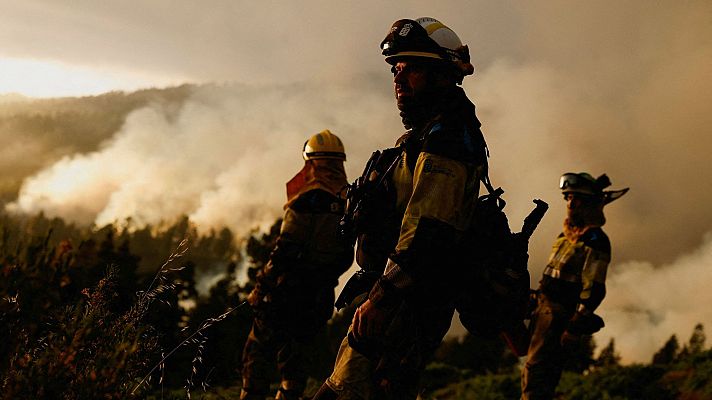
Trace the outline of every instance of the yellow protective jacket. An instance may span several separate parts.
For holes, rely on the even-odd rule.
[[[298,265],[307,268],[319,269],[324,275],[325,280],[334,280],[349,268],[353,259],[353,248],[339,233],[339,224],[341,213],[343,209],[343,201],[330,193],[320,189],[314,189],[304,193],[286,209],[279,236],[277,246],[287,246],[295,248],[288,252],[286,259],[280,257],[276,248],[271,261],[275,263],[281,262]]]
[[[344,202],[339,196],[340,190],[348,184],[341,160],[312,160],[306,162],[304,168],[291,180],[287,183],[287,201],[279,236],[269,262],[259,276],[271,281],[290,279],[300,281],[304,279],[326,282],[335,286],[337,278],[348,269],[353,260],[353,246],[339,234],[339,221],[343,212]]]
[[[369,296],[372,302],[379,303],[391,298],[395,300],[408,291],[424,289],[435,281],[440,285],[457,278],[459,274],[456,270],[459,266],[452,262],[456,256],[458,240],[471,223],[478,195],[480,178],[486,173],[486,149],[479,122],[474,113],[474,108],[462,91],[457,103],[436,116],[420,130],[411,131],[398,140],[398,144],[402,149],[399,161],[388,180],[394,192],[395,212],[398,216],[399,234],[388,258],[384,274],[376,283]]]
[[[588,311],[593,311],[600,305],[606,293],[605,282],[607,271],[611,258],[611,247],[609,239],[600,227],[594,227],[589,229],[574,241],[569,240],[562,232],[554,243],[548,263],[544,271],[540,289],[553,301],[573,307],[578,303],[583,304]]]

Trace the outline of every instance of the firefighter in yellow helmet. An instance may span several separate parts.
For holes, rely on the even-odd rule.
[[[366,399],[373,398],[416,399],[419,377],[450,326],[453,315],[459,264],[456,252],[458,241],[469,225],[478,193],[480,179],[486,174],[486,148],[474,106],[459,85],[465,76],[474,73],[468,50],[453,31],[434,18],[396,20],[380,47],[392,71],[396,102],[407,131],[396,143],[396,147],[375,153],[358,183],[362,183],[366,194],[361,199],[349,197],[349,204],[356,202],[353,224],[358,241],[357,260],[365,275],[377,277],[364,293],[368,297],[357,309],[347,337],[342,341],[332,373],[313,399]],[[354,197],[362,191],[352,190]]]
[[[346,158],[342,141],[329,131],[325,130],[312,136],[303,146],[304,168],[287,183],[287,202],[279,236],[265,268],[258,272],[256,287],[247,297],[255,312],[254,323],[243,350],[243,387],[240,399],[262,399],[267,398],[275,361],[281,376],[281,384],[275,399],[300,399],[306,384],[305,366],[309,363],[309,348],[316,334],[332,316],[335,288],[339,276],[349,268],[353,260],[353,246],[338,234],[339,222],[345,204],[339,195],[347,184],[344,162]]]
[[[531,321],[532,336],[525,366],[522,372],[522,400],[553,399],[569,348],[576,345],[583,335],[590,335],[603,327],[603,320],[594,313],[606,294],[605,280],[611,256],[610,240],[601,228],[605,221],[603,206],[627,193],[628,189],[609,191],[603,190],[612,184],[605,174],[594,179],[589,173],[566,173],[561,177],[560,188],[567,203],[567,216],[564,222],[563,231],[554,242],[553,249],[539,286],[537,306]]]

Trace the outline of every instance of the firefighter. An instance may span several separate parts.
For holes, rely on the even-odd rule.
[[[364,176],[367,181],[380,183],[359,208],[355,223],[358,240],[357,261],[362,270],[380,272],[365,301],[357,308],[346,338],[342,341],[332,373],[313,399],[366,399],[373,398],[416,399],[419,390],[418,384],[421,373],[450,326],[454,310],[454,300],[461,263],[457,254],[457,243],[470,224],[479,189],[480,179],[486,175],[486,150],[475,108],[460,86],[464,77],[474,72],[467,49],[452,30],[434,18],[395,21],[380,46],[393,75],[395,98],[406,132],[396,143],[396,147],[374,155]]]
[[[522,371],[522,400],[553,399],[568,351],[579,342],[583,335],[589,335],[603,328],[603,320],[594,312],[606,295],[605,279],[611,256],[611,246],[608,237],[601,228],[605,222],[603,207],[625,194],[629,190],[604,191],[612,184],[605,174],[594,179],[589,173],[565,173],[560,180],[560,187],[567,205],[567,216],[564,222],[563,231],[557,238],[547,265],[544,270],[537,297],[537,305],[531,321],[532,336],[527,355],[527,361]]]
[[[312,136],[303,146],[304,168],[287,183],[287,202],[279,236],[266,266],[258,272],[256,286],[248,296],[248,301],[255,311],[253,326],[244,347],[242,372],[243,384],[240,399],[265,399],[268,394],[271,376],[276,362],[282,379],[275,399],[300,399],[304,390],[307,378],[305,367],[308,363],[309,346],[318,332],[332,316],[335,288],[339,276],[349,268],[353,260],[353,247],[337,233],[344,202],[339,195],[347,183],[343,162],[346,160],[343,143],[327,129]]]

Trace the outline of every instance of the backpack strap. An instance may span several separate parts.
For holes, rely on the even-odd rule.
[[[501,210],[505,207],[506,203],[500,196],[505,192],[501,187],[494,189],[488,174],[487,170],[485,170],[485,174],[480,178],[480,180],[488,190],[488,195],[482,196],[490,199],[496,199],[496,202],[500,210]]]

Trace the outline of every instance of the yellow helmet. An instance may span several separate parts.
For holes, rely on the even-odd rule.
[[[403,58],[424,58],[444,61],[454,67],[459,75],[459,84],[465,76],[474,74],[474,66],[470,63],[469,46],[463,45],[456,33],[439,21],[430,17],[422,17],[414,20],[404,19],[394,22],[386,37],[381,44],[382,53],[388,63],[393,65]]]
[[[304,160],[323,159],[337,159],[345,161],[346,157],[344,147],[340,139],[327,129],[314,135],[305,142],[303,149],[303,156]]]

